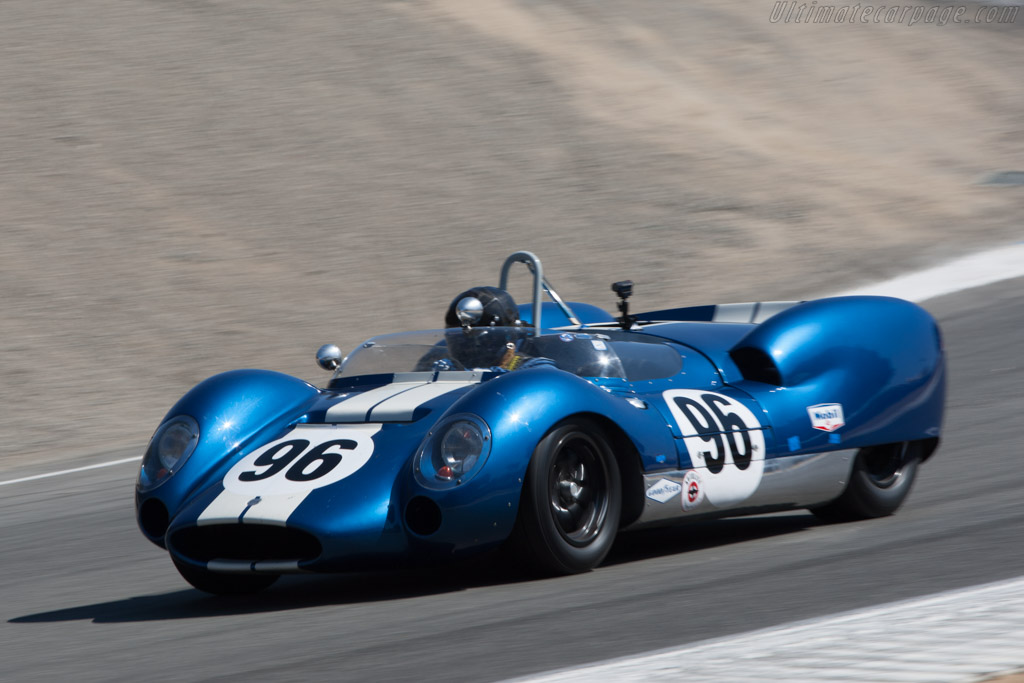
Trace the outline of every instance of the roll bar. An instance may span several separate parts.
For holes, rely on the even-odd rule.
[[[511,267],[514,263],[524,263],[534,276],[533,297],[532,303],[534,334],[539,336],[542,328],[541,315],[542,290],[546,292],[559,307],[573,325],[582,325],[571,309],[562,299],[544,276],[540,260],[532,252],[524,251],[517,251],[506,258],[501,269],[499,287],[507,290],[508,274]]]

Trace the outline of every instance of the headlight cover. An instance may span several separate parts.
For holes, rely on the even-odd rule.
[[[491,445],[491,435],[488,425],[478,416],[466,412],[447,417],[428,432],[414,459],[413,466],[417,481],[426,488],[438,490],[450,489],[465,483],[481,469],[490,451]]]
[[[136,487],[141,491],[146,491],[157,487],[169,478],[172,474],[180,469],[197,446],[199,439],[199,426],[195,419],[187,415],[177,415],[164,422],[155,432],[144,455]]]

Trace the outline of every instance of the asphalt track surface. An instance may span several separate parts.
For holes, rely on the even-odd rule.
[[[208,597],[185,586],[163,552],[148,544],[135,528],[131,505],[135,466],[127,464],[0,487],[0,606],[0,679],[14,681],[97,680],[495,680],[647,651],[1024,574],[1024,509],[1019,502],[1024,480],[1020,459],[1024,332],[1024,278],[925,302],[943,325],[951,375],[944,443],[922,471],[907,505],[892,518],[834,526],[820,525],[810,514],[796,513],[707,523],[622,537],[606,565],[584,576],[524,581],[487,565],[373,576],[287,577],[258,597],[225,599]],[[4,481],[39,472],[21,468],[0,473]],[[132,454],[127,451],[97,455],[96,463]]]

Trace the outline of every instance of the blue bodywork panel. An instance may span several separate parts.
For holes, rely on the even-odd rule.
[[[675,341],[688,347],[706,357],[720,373],[723,381],[731,383],[743,378],[729,354],[729,350],[756,327],[750,324],[697,322],[658,323],[644,328],[642,333]]]
[[[839,434],[845,447],[857,447],[878,443],[891,443],[940,436],[945,394],[945,364],[939,327],[927,312],[915,304],[895,298],[858,296],[810,301],[783,312],[753,330],[731,350],[731,356],[745,366],[747,376],[734,384],[759,398],[782,437],[799,436],[803,451],[825,448],[836,443],[827,440],[831,433],[807,429],[806,408],[812,405],[838,403],[845,407],[845,425]]]

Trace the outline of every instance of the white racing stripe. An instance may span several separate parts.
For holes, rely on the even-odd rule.
[[[1009,580],[786,625],[617,660],[520,679],[533,682],[656,681],[698,683],[728,681],[785,681],[793,683],[808,681],[901,681],[907,683],[965,683],[1024,668],[1024,577]]]
[[[379,404],[397,395],[415,388],[424,386],[427,382],[417,381],[415,382],[397,382],[364,392],[353,397],[342,401],[330,407],[326,413],[325,422],[340,423],[352,422],[357,423],[366,422],[369,411]]]
[[[258,505],[250,505],[254,498],[250,495],[243,495],[224,489],[200,515],[197,520],[198,526],[241,522],[246,523],[259,523],[285,527],[288,518],[308,495],[309,491],[289,495],[261,497]]]
[[[478,381],[458,381],[448,382],[440,381],[413,388],[396,395],[373,407],[370,413],[370,420],[376,422],[394,422],[411,421],[415,410],[427,402],[438,397],[461,388],[479,383]]]
[[[771,302],[761,302],[755,312],[754,317],[750,322],[759,324],[763,322],[776,314],[793,306],[799,302],[791,301],[773,301]]]
[[[245,524],[265,524],[285,527],[287,520],[291,515],[307,497],[311,491],[288,495],[271,496],[263,497],[258,505],[251,506],[244,514],[240,520]]]
[[[252,496],[238,494],[224,489],[197,518],[197,525],[201,526],[215,524],[237,522],[243,511],[248,507],[248,503]]]
[[[749,323],[754,316],[756,303],[731,303],[716,305],[713,317],[713,322],[722,322]]]

